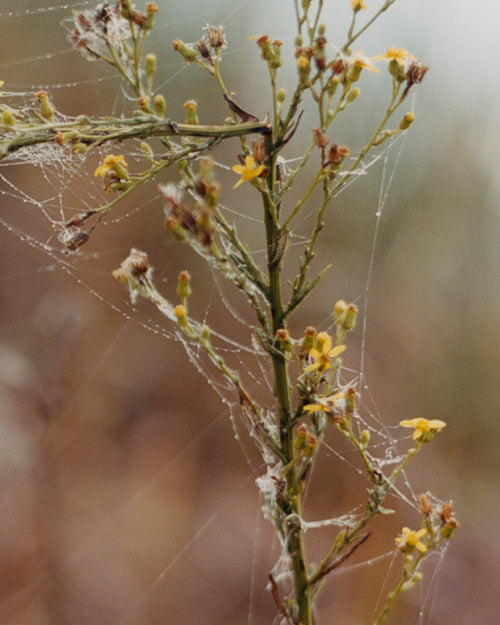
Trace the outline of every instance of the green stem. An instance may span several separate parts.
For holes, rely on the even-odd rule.
[[[285,528],[287,540],[287,547],[293,570],[295,585],[295,599],[297,610],[297,620],[303,625],[313,625],[311,587],[308,580],[304,541],[301,523],[301,494],[295,459],[294,434],[292,423],[290,389],[288,366],[288,360],[277,344],[276,335],[278,330],[284,328],[284,316],[281,287],[281,253],[283,232],[276,221],[277,207],[273,205],[274,178],[272,174],[276,166],[276,155],[272,155],[272,138],[267,136],[267,152],[271,155],[267,163],[270,173],[267,181],[268,193],[262,193],[267,246],[267,262],[269,281],[269,301],[271,321],[271,334],[269,340],[274,349],[270,350],[273,365],[275,390],[279,411],[279,425],[281,450],[286,468],[286,493],[283,511],[286,516]]]

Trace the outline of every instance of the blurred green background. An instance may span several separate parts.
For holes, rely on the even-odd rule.
[[[181,345],[154,331],[154,324],[166,325],[144,302],[133,311],[124,292],[109,275],[134,245],[149,252],[158,284],[168,294],[174,292],[178,270],[186,267],[193,276],[193,312],[244,340],[246,327],[227,321],[225,296],[248,323],[240,298],[223,284],[214,292],[212,275],[186,247],[171,241],[162,227],[162,208],[153,186],[130,201],[108,225],[98,230],[79,256],[54,258],[32,243],[56,245],[53,229],[32,199],[65,213],[104,198],[91,177],[97,163],[91,158],[76,178],[73,169],[60,167],[60,181],[49,170],[9,166],[0,168],[1,271],[0,280],[0,622],[20,625],[204,623],[272,623],[274,608],[265,580],[280,551],[263,516],[254,481],[261,469],[245,432],[237,442],[227,414],[211,386],[191,367]],[[368,55],[381,54],[389,45],[404,46],[431,67],[423,83],[408,100],[418,118],[403,142],[372,168],[334,203],[322,243],[323,259],[334,267],[292,326],[300,334],[305,324],[324,325],[337,298],[355,301],[367,316],[364,373],[373,401],[365,407],[391,426],[414,416],[443,419],[448,425],[408,470],[416,493],[430,489],[438,498],[452,499],[461,525],[444,558],[426,569],[424,583],[407,594],[387,622],[408,625],[494,623],[498,618],[500,599],[494,589],[500,553],[497,531],[499,514],[500,372],[500,214],[498,204],[498,71],[493,50],[499,14],[497,2],[490,0],[478,7],[464,0],[408,0],[399,2],[355,47]],[[172,39],[197,40],[205,23],[225,23],[230,46],[223,65],[226,83],[243,106],[263,118],[269,109],[265,71],[249,35],[265,33],[285,41],[282,85],[293,84],[293,64],[287,57],[295,30],[290,0],[161,2],[151,46],[158,56],[162,86],[172,118],[183,119],[183,101],[196,98],[202,122],[220,121],[226,114],[215,88],[196,68],[184,68],[170,47]],[[0,2],[0,79],[5,80],[4,91],[32,93],[46,85],[58,109],[71,115],[125,113],[134,107],[107,66],[86,62],[71,50],[60,22],[69,15],[68,2]],[[370,624],[389,561],[340,572],[326,583],[318,608],[318,623]],[[332,454],[318,463],[307,520],[340,515],[361,501],[366,484]],[[360,83],[363,96],[338,130],[338,141],[358,148],[387,99],[387,80],[368,75]],[[413,511],[401,504],[398,517],[377,526],[358,563],[390,550],[399,527],[418,522]],[[223,201],[252,218],[238,223],[256,243],[260,216],[250,192],[232,193],[233,174],[223,176]],[[324,10],[329,43],[341,47],[349,13],[348,0],[335,0]],[[377,231],[373,270],[368,295],[365,290],[381,192],[394,172]],[[359,368],[361,325],[351,338],[345,365]],[[236,163],[237,143],[216,154],[225,165]],[[304,142],[310,138],[306,114],[301,130]],[[286,156],[299,155],[300,135]]]

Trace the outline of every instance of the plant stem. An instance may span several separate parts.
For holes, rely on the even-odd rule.
[[[272,204],[275,198],[273,173],[276,166],[276,157],[273,153],[272,137],[266,136],[267,150],[271,155],[267,163],[270,173],[267,180],[268,192],[262,193],[267,247],[267,262],[269,282],[269,301],[271,321],[271,334],[268,338],[273,348],[270,352],[273,364],[275,391],[279,409],[279,426],[281,451],[285,460],[286,472],[286,494],[282,509],[286,516],[285,529],[287,537],[287,548],[292,565],[295,587],[295,599],[297,610],[297,621],[303,625],[313,625],[311,588],[307,575],[307,569],[301,517],[301,501],[300,488],[295,459],[294,434],[292,422],[288,360],[277,344],[276,333],[285,326],[281,286],[281,255],[283,233],[276,221],[277,207]]]

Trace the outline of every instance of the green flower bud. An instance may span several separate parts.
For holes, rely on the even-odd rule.
[[[146,55],[145,62],[145,70],[147,79],[150,80],[153,76],[156,71],[157,65],[157,58],[155,54],[150,53]]]
[[[187,316],[187,311],[185,306],[181,305],[177,305],[175,308],[175,313],[180,327],[182,328],[186,328],[190,325],[189,324]]]
[[[360,94],[360,90],[358,87],[354,87],[356,88],[351,89],[347,95],[346,98],[346,103],[350,103],[354,101]]]
[[[205,323],[202,328],[200,339],[203,344],[208,346],[210,343],[210,330],[209,328]]]
[[[154,98],[154,106],[156,113],[159,117],[163,117],[165,113],[166,107],[166,102],[164,96],[160,95],[156,95]]]
[[[192,292],[190,281],[191,279],[190,275],[187,271],[183,270],[178,275],[178,280],[177,291],[176,289],[177,294],[183,301],[185,304],[185,300],[191,296]]]
[[[13,114],[11,108],[7,107],[3,109],[2,113],[2,117],[3,123],[7,126],[14,126],[15,124],[15,118]]]
[[[192,62],[196,60],[197,56],[197,52],[191,48],[189,48],[182,40],[178,39],[172,43],[172,47],[173,47],[175,51],[179,52],[183,57],[186,62]]]
[[[399,130],[404,130],[408,129],[415,119],[415,116],[413,112],[409,112],[405,114],[405,115],[402,119],[399,125]]]

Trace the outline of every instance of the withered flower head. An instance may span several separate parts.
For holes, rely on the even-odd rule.
[[[266,158],[265,146],[264,139],[260,138],[256,140],[253,140],[251,144],[251,149],[255,162],[260,164],[264,162]]]
[[[109,46],[120,49],[129,45],[131,35],[128,21],[122,17],[120,6],[117,2],[113,8],[107,2],[99,4],[95,9],[81,11],[73,10],[72,15],[72,25],[69,29],[68,37],[74,47],[88,60],[95,60],[101,58],[109,53]]]
[[[339,165],[345,158],[349,156],[350,152],[348,148],[343,145],[339,146],[336,144],[332,144],[328,153],[328,163],[335,165]]]
[[[135,248],[132,248],[129,255],[121,264],[119,268],[113,271],[113,276],[118,282],[126,284],[127,282],[134,281],[140,281],[151,277],[152,267],[149,261],[147,254]]]
[[[456,518],[454,517],[451,503],[443,503],[441,509],[440,516],[442,523],[452,528],[456,528],[459,524]]]
[[[430,497],[427,493],[423,493],[417,496],[417,500],[419,509],[422,514],[427,516],[433,511],[432,502]]]
[[[321,128],[315,128],[312,130],[313,134],[314,142],[318,147],[322,149],[326,147],[328,144],[328,140],[324,132]]]
[[[418,60],[414,60],[416,61],[412,61],[406,73],[407,85],[404,94],[406,95],[411,87],[416,84],[420,84],[424,78],[429,68],[422,63]]]
[[[227,41],[225,35],[225,27],[222,25],[209,25],[207,24],[204,29],[205,33],[205,38],[208,45],[215,49],[222,50],[227,46]]]
[[[201,56],[209,61],[211,65],[213,65],[213,61],[211,56],[211,52],[209,47],[206,42],[202,39],[200,39],[197,43],[196,41],[196,46]]]

